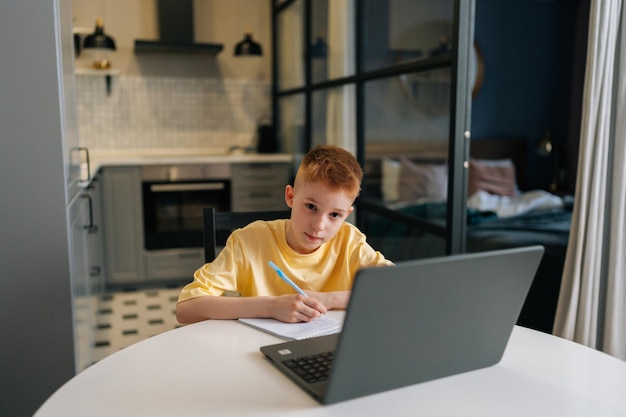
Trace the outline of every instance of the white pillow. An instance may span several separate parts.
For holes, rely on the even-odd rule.
[[[470,164],[468,182],[468,193],[471,195],[478,191],[485,191],[492,194],[508,196],[519,195],[519,190],[516,180],[516,173],[514,163],[510,158],[504,159],[478,159],[470,158]]]
[[[401,164],[399,161],[389,158],[383,156],[382,163],[382,174],[381,191],[384,202],[395,202],[399,200],[399,187]]]
[[[447,199],[447,191],[448,169],[447,164],[435,163],[417,163],[405,157],[401,157],[400,160],[401,167],[400,172],[398,195],[399,200],[405,202],[426,199],[441,201]]]

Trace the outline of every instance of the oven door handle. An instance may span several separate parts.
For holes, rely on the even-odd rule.
[[[186,183],[164,184],[150,184],[150,191],[155,193],[162,192],[169,192],[192,191],[219,190],[225,189],[226,185],[224,182],[212,182],[208,183]]]

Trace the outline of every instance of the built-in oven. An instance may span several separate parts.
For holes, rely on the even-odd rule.
[[[142,167],[142,188],[144,235],[144,242],[148,280],[155,279],[163,279],[188,278],[193,270],[201,265],[203,260],[203,208],[212,207],[219,211],[230,211],[231,203],[231,167],[229,163],[212,163],[210,164],[150,165]]]
[[[212,207],[219,211],[230,211],[231,192],[230,187],[230,164],[208,164],[206,165],[144,166],[142,177],[144,234],[145,250],[153,250],[196,247],[203,247],[203,208]]]

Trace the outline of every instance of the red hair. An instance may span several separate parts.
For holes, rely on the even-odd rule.
[[[318,145],[307,153],[304,157],[298,170],[295,181],[302,181],[308,183],[315,183],[320,182],[325,184],[335,190],[342,190],[355,199],[359,194],[363,175],[363,171],[357,160],[351,153],[344,149],[336,146],[328,145]]]

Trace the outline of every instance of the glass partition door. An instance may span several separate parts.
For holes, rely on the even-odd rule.
[[[465,179],[469,136],[470,90],[468,83],[468,56],[473,40],[474,0],[294,0],[273,3],[275,58],[274,115],[280,131],[283,150],[294,153],[297,165],[301,155],[317,144],[334,144],[352,151],[363,165],[366,174],[357,207],[357,221],[375,247],[395,261],[463,252],[465,239]]]

